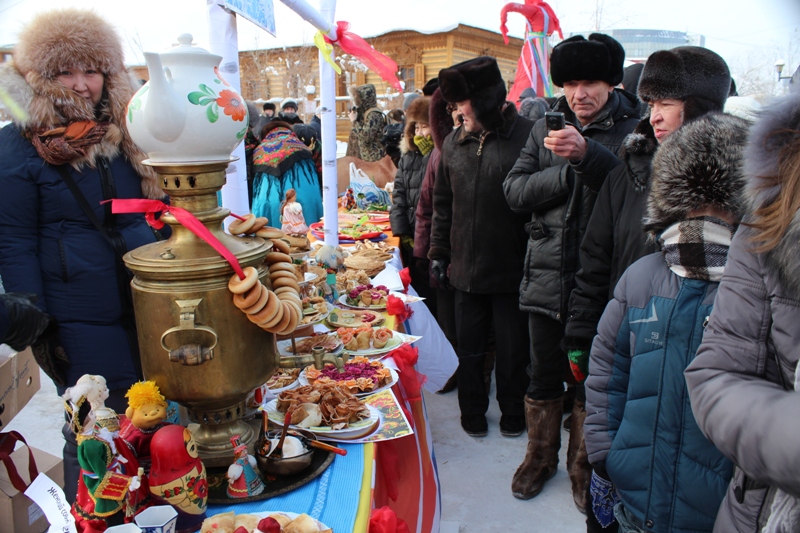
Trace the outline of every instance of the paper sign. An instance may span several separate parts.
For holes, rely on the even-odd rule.
[[[233,11],[267,32],[274,36],[276,35],[276,30],[273,4],[272,0],[224,0],[224,2],[220,1],[218,5],[222,5],[227,9]]]
[[[70,513],[70,506],[61,488],[52,480],[41,472],[36,479],[32,482],[24,494],[39,505],[51,525],[48,533],[77,533],[75,525],[74,519]]]

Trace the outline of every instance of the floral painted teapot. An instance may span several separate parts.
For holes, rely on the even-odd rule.
[[[239,93],[221,77],[218,68],[222,57],[190,44],[193,38],[189,33],[178,36],[178,45],[162,53],[144,53],[150,79],[134,96],[128,105],[127,126],[133,140],[149,157],[152,163],[172,163],[218,161],[229,161],[232,152],[244,138],[249,124],[246,105]]]

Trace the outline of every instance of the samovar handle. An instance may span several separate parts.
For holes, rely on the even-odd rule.
[[[196,366],[202,364],[206,361],[213,359],[213,351],[218,342],[218,335],[212,328],[195,324],[196,310],[202,300],[202,298],[191,300],[175,300],[180,309],[180,325],[166,330],[161,337],[161,347],[168,352],[170,361],[189,366]],[[166,337],[173,333],[178,333],[183,331],[201,331],[209,333],[213,339],[211,346],[204,346],[196,343],[180,345],[177,349],[170,349],[166,343]]]

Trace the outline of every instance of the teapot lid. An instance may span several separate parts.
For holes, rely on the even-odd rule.
[[[160,54],[163,55],[186,54],[202,54],[211,55],[210,52],[198,46],[192,44],[193,36],[188,33],[183,33],[177,37],[178,43]]]

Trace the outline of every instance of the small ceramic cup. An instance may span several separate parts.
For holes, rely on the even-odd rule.
[[[141,528],[142,533],[175,533],[177,517],[177,512],[172,506],[166,505],[149,507],[135,516],[135,521],[138,527]]]
[[[110,527],[106,529],[106,533],[141,533],[142,531],[137,525],[130,523],[124,524]]]

